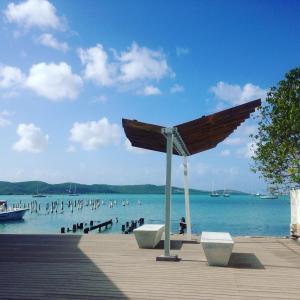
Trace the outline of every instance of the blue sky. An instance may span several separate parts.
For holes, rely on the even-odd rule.
[[[164,184],[165,172],[165,158],[163,154],[149,151],[140,151],[131,147],[126,140],[121,125],[122,117],[168,126],[177,124],[258,98],[264,98],[269,87],[277,84],[287,71],[299,65],[300,52],[299,31],[300,1],[61,1],[29,0],[13,2],[1,0],[0,37],[0,180],[16,181],[31,180],[43,180],[51,183],[68,182],[122,184],[140,184],[145,183]],[[248,136],[256,130],[256,123],[249,119],[229,138],[214,149],[189,158],[190,186],[201,189],[232,188],[252,192],[263,191],[265,187],[264,181],[250,171],[252,144]],[[182,168],[180,158],[173,157],[173,185],[182,186]]]

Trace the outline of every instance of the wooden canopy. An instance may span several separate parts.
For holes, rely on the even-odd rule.
[[[198,153],[215,147],[233,132],[240,124],[244,122],[257,107],[261,105],[261,100],[258,99],[229,109],[228,109],[206,116],[175,126],[190,155]],[[166,139],[162,133],[163,126],[140,122],[135,120],[122,119],[123,128],[127,137],[131,141],[132,146],[157,151],[162,152],[166,152]],[[180,155],[174,147],[173,154]]]

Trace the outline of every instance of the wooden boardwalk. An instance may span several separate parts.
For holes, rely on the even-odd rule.
[[[178,254],[183,260],[179,262],[156,262],[155,258],[162,253],[162,243],[155,249],[146,250],[138,249],[133,235],[112,235],[101,234],[80,236],[72,235],[0,235],[0,299],[161,299],[300,299],[300,243],[288,239],[270,238],[235,238],[234,252],[232,256],[228,267],[208,267],[201,245],[196,241],[189,243],[178,240],[178,236],[173,236],[176,240],[172,242],[172,254]]]

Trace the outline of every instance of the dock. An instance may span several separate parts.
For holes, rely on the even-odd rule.
[[[139,249],[133,235],[110,234],[94,235],[6,235],[2,234],[0,238],[0,299],[186,299],[300,299],[299,283],[300,279],[300,243],[291,239],[279,238],[256,238],[236,237],[233,252],[228,267],[209,267],[199,240],[199,236],[193,236],[193,241],[183,241],[181,236],[176,235],[172,236],[171,247],[172,254],[177,254],[182,260],[178,262],[156,262],[155,257],[163,253],[163,241],[154,249]]]

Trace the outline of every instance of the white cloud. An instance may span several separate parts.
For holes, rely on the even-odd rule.
[[[76,150],[75,146],[71,145],[67,148],[66,152],[72,153],[76,152]]]
[[[11,125],[11,120],[10,122],[9,118],[12,114],[13,113],[6,111],[8,110],[2,110],[4,111],[0,111],[0,128],[3,128],[7,126]]]
[[[56,13],[56,9],[49,1],[45,0],[28,0],[22,2],[18,4],[12,3],[14,2],[8,4],[7,9],[3,12],[9,23],[14,23],[22,27],[29,28],[38,27],[36,28],[44,29],[49,28],[59,30],[64,30],[64,25]]]
[[[82,49],[83,48],[78,49],[78,53],[82,64],[85,66],[84,75],[85,78],[95,81],[98,85],[107,86],[113,85],[116,79],[115,77],[116,71],[116,65],[108,62],[108,56],[101,44],[97,44],[94,48]]]
[[[256,143],[250,141],[250,142],[247,143],[245,147],[240,148],[237,150],[237,154],[239,154],[245,157],[246,158],[252,158],[255,154],[255,152],[257,148],[257,144],[254,144]]]
[[[190,50],[189,52],[189,48],[180,47],[176,47],[176,52],[177,56],[181,56],[189,54]]]
[[[20,69],[15,67],[5,65],[0,65],[0,88],[11,88],[15,87],[19,85],[24,81],[25,77],[25,76]]]
[[[146,47],[140,47],[135,41],[127,51],[123,52],[117,57],[121,64],[120,69],[120,81],[125,82],[130,82],[138,80],[159,80],[168,75],[172,73],[167,63],[165,56],[162,51],[155,51],[150,49]]]
[[[125,149],[129,152],[135,153],[138,154],[143,154],[147,152],[147,150],[140,148],[132,146],[130,141],[128,141],[130,140],[126,138],[125,142],[124,143]]]
[[[238,105],[246,102],[260,98],[264,100],[266,97],[267,91],[251,83],[247,83],[242,87],[238,85],[232,85],[221,81],[219,82],[218,82],[216,86],[212,87],[211,87],[210,91],[218,98],[229,103],[234,105]]]
[[[225,138],[224,144],[229,145],[239,145],[243,143],[244,142],[243,138],[239,137],[230,137],[226,139]]]
[[[38,153],[43,151],[47,148],[49,137],[48,135],[44,134],[40,128],[31,123],[32,124],[25,124],[23,123],[18,125],[17,134],[19,135],[20,139],[13,146],[13,150],[20,152],[24,152],[23,151],[27,152]]]
[[[38,38],[38,42],[43,45],[51,48],[65,52],[68,51],[69,47],[67,43],[65,42],[59,42],[53,35],[48,33],[45,33],[39,36],[41,37]]]
[[[231,152],[230,150],[226,149],[225,149],[221,151],[220,155],[224,157],[230,156]]]
[[[174,84],[170,89],[170,92],[173,93],[177,93],[182,92],[184,91],[184,87],[178,84]]]
[[[95,97],[92,101],[91,99],[91,103],[99,103],[103,104],[107,102],[108,101],[108,97],[104,95],[102,95]]]
[[[80,143],[84,150],[95,150],[100,148],[103,146],[113,143],[118,143],[120,138],[120,130],[119,125],[110,123],[108,119],[104,117],[98,121],[90,121],[85,123],[81,123],[77,122],[73,124],[73,126],[70,131],[70,141],[75,142]]]
[[[155,87],[156,86],[148,85],[150,86],[147,86],[143,89],[144,90],[139,93],[146,96],[148,96],[158,95],[162,94],[159,88]]]
[[[26,86],[34,91],[39,95],[47,98],[54,101],[58,101],[66,98],[71,99],[75,99],[78,95],[82,86],[82,79],[77,75],[73,73],[70,66],[64,62],[57,64],[52,63],[48,64],[43,62],[32,66],[30,70],[29,75],[26,81]]]

